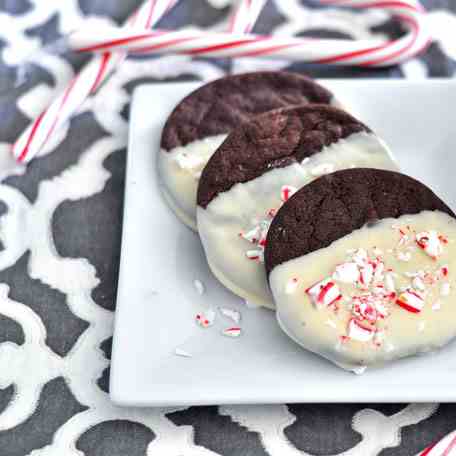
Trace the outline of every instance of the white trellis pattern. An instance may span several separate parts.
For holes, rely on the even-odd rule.
[[[62,294],[69,309],[77,318],[89,322],[67,354],[58,354],[47,343],[48,330],[45,323],[27,302],[19,302],[10,298],[11,290],[6,283],[0,284],[0,315],[16,322],[23,331],[24,341],[21,345],[8,341],[0,343],[0,390],[14,386],[15,393],[0,414],[0,443],[3,433],[26,425],[28,419],[36,413],[43,387],[54,379],[63,377],[75,400],[86,409],[60,424],[49,443],[25,453],[35,456],[79,456],[86,454],[76,447],[79,438],[96,425],[116,420],[124,420],[141,424],[153,432],[154,437],[147,447],[147,455],[173,456],[238,455],[304,456],[324,453],[316,447],[313,451],[302,450],[285,432],[297,419],[287,405],[263,406],[222,406],[216,411],[221,419],[228,418],[238,431],[256,435],[257,443],[249,449],[239,446],[237,451],[227,447],[226,451],[199,438],[198,426],[181,425],[170,416],[185,412],[185,408],[161,409],[120,408],[113,405],[97,382],[110,363],[99,346],[112,336],[113,312],[96,303],[92,292],[104,279],[87,258],[62,257],[54,244],[53,219],[55,212],[63,203],[87,200],[104,192],[112,175],[103,164],[113,153],[126,147],[128,127],[124,114],[130,100],[127,84],[144,77],[155,80],[175,79],[183,75],[203,80],[210,80],[221,76],[229,70],[236,72],[255,69],[278,69],[290,67],[287,61],[234,60],[230,65],[223,61],[194,60],[184,56],[164,56],[146,60],[128,60],[100,91],[83,105],[78,115],[90,112],[105,134],[84,150],[79,150],[77,159],[55,175],[39,178],[36,198],[31,198],[25,188],[30,170],[15,169],[10,174],[21,175],[0,184],[0,201],[7,207],[0,218],[0,240],[4,248],[0,253],[0,274],[13,266],[29,251],[27,270],[28,277]],[[49,23],[56,17],[58,34],[64,34],[75,28],[81,21],[90,20],[100,24],[113,22],[108,16],[84,15],[80,0],[53,2],[38,0],[23,1],[24,10],[17,14],[7,8],[0,13],[0,39],[4,44],[1,55],[3,66],[16,66],[26,57],[53,77],[54,87],[43,80],[23,91],[11,102],[20,123],[35,116],[58,91],[62,89],[75,72],[67,57],[34,54],[43,43],[32,30]],[[270,0],[263,19],[272,23],[274,33],[292,35],[311,30],[325,30],[358,38],[380,37],[387,32],[384,15],[378,12],[355,12],[312,8],[298,0]],[[362,408],[352,416],[351,428],[356,438],[351,447],[330,453],[348,456],[367,456],[380,454],[385,448],[402,448],[401,430],[431,417],[438,410],[438,404],[411,404],[389,415],[370,408]],[[436,9],[430,14],[436,42],[433,52],[437,65],[424,56],[390,70],[381,70],[380,76],[393,75],[411,78],[424,78],[436,71],[447,71],[442,75],[454,77],[456,52],[452,38],[456,17],[451,11]],[[226,8],[229,2],[218,0],[181,0],[195,5],[181,7],[182,15],[193,8],[207,8],[216,19],[210,26],[217,30],[226,25],[224,14],[218,14],[218,9]],[[54,158],[71,130],[67,127],[61,130],[32,165],[39,176],[41,160]],[[432,440],[426,440],[421,447],[390,454],[415,454]],[[0,141],[9,142],[13,139],[0,125]],[[0,456],[18,454],[13,447],[5,449],[0,446]],[[341,75],[357,75],[349,70],[338,70]],[[6,146],[0,146],[0,158],[7,154]],[[69,232],[79,227],[67,226]],[[120,249],[113,241],[112,249]],[[17,184],[23,178],[24,186]]]

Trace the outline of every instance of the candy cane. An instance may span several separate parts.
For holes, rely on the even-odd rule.
[[[453,431],[438,442],[432,445],[417,455],[418,456],[456,456],[456,431]]]
[[[55,130],[68,121],[89,95],[95,92],[111,73],[114,69],[118,67],[128,54],[124,52],[112,53],[108,51],[89,62],[69,84],[62,94],[55,99],[19,137],[12,148],[13,154],[17,161],[24,163],[28,162],[45,146]],[[149,0],[129,17],[125,25],[147,30],[159,20],[178,0]],[[234,10],[230,23],[230,30],[246,32],[251,30],[266,0],[241,0]]]
[[[89,30],[80,30],[68,37],[68,44],[71,48],[81,52],[94,52],[120,50],[141,54],[174,53],[210,57],[245,57],[260,56],[310,62],[365,66],[384,66],[400,62],[415,55],[428,45],[430,37],[426,24],[424,10],[420,4],[411,0],[322,0],[326,3],[362,8],[375,8],[385,10],[397,17],[409,30],[407,34],[398,39],[380,43],[369,40],[352,41],[288,37],[213,33],[198,31],[158,31],[142,33],[132,29],[124,29],[108,28],[95,34]]]
[[[115,54],[106,51],[103,55],[97,56],[85,66],[73,79],[66,88],[37,118],[19,137],[13,146],[12,151],[14,156],[18,162],[26,163],[32,159],[46,144],[55,130],[68,120],[87,98],[92,93],[98,89],[116,67],[123,61],[127,54],[123,52]],[[178,0],[149,0],[127,19],[126,26],[148,29],[156,23]]]
[[[228,31],[231,33],[250,33],[253,28],[256,21],[262,9],[266,2],[266,0],[241,0],[238,6],[234,11],[230,18]]]

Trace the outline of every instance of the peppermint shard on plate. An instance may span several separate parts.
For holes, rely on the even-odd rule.
[[[265,307],[274,308],[274,302],[268,286],[264,266],[264,252],[267,247],[267,236],[270,225],[281,206],[291,199],[298,189],[326,173],[336,170],[357,167],[365,167],[396,170],[397,166],[384,143],[364,124],[346,112],[331,106],[314,104],[271,111],[260,115],[233,130],[211,158],[202,173],[198,189],[197,208],[198,229],[209,265],[215,276],[229,289],[248,301]],[[336,288],[332,288],[328,295],[337,298]],[[292,290],[295,284],[290,283],[287,290]]]
[[[264,256],[269,282],[277,308],[277,318],[281,327],[295,342],[346,369],[359,373],[362,368],[441,347],[456,336],[456,302],[455,297],[456,275],[456,215],[425,185],[407,176],[391,171],[359,168],[339,171],[319,178],[295,193],[279,210],[268,231]]]

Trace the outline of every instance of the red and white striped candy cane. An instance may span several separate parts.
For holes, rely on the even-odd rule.
[[[394,64],[405,60],[417,54],[431,41],[426,22],[425,12],[420,4],[412,0],[322,0],[326,3],[362,8],[375,8],[384,10],[397,17],[408,29],[408,33],[398,39],[380,43],[369,40],[336,40],[272,36],[266,36],[214,33],[195,31],[159,31],[143,33],[131,29],[127,30],[108,28],[95,34],[89,30],[80,30],[68,37],[68,43],[71,48],[83,52],[97,52],[109,50],[123,50],[134,53],[146,54],[163,53],[178,53],[210,57],[247,57],[260,56],[316,63],[326,63],[365,66],[382,66]]]
[[[416,456],[456,456],[456,431],[453,431],[438,442],[432,445],[421,452]]]
[[[233,14],[230,16],[228,32],[232,33],[250,33],[254,26],[262,9],[267,1],[265,0],[241,0],[237,8],[234,9]]]
[[[73,79],[66,88],[36,119],[19,137],[14,144],[12,150],[14,156],[18,162],[26,163],[32,159],[46,144],[55,130],[68,120],[87,98],[92,93],[105,81],[110,74],[123,60],[126,56],[126,52],[118,53],[112,53],[108,51],[101,55],[97,56],[86,65]],[[144,29],[148,29],[159,21],[162,17],[178,0],[148,0],[127,20],[126,25]]]
[[[80,51],[97,51],[105,53],[86,66],[82,72],[74,78],[67,88],[32,124],[18,139],[13,147],[13,153],[18,162],[28,162],[48,141],[54,130],[70,118],[90,93],[97,89],[115,67],[123,60],[126,52],[147,53],[172,52],[211,57],[225,57],[262,56],[282,58],[318,63],[328,63],[365,66],[377,66],[390,65],[407,59],[421,51],[431,40],[426,28],[424,11],[420,4],[412,0],[320,0],[324,3],[362,8],[381,8],[398,17],[408,27],[409,32],[402,38],[384,43],[368,41],[330,40],[210,33],[186,31],[168,32],[138,32],[138,27],[148,27],[154,23],[174,4],[176,0],[150,0],[142,9],[131,18],[124,29],[109,28],[92,33],[81,31],[70,36],[68,41],[69,45]],[[236,30],[247,30],[251,27],[261,8],[262,0],[242,0],[230,26]],[[241,14],[251,17],[246,19]],[[120,53],[113,55],[114,50]]]
[[[45,146],[55,130],[68,121],[74,113],[82,104],[90,94],[94,93],[107,78],[114,69],[118,67],[127,55],[125,51],[114,53],[107,51],[89,62],[69,84],[62,94],[57,97],[18,138],[12,148],[13,154],[18,162],[27,163]],[[149,0],[130,16],[126,22],[126,26],[148,30],[152,26],[157,23],[160,19],[178,0]],[[234,10],[230,24],[230,29],[246,32],[251,30],[266,0],[241,0]]]

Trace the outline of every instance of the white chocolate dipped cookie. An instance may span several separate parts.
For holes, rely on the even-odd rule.
[[[277,318],[281,327],[292,339],[305,348],[326,358],[343,368],[359,373],[368,366],[379,365],[400,358],[437,349],[456,337],[456,221],[454,213],[427,187],[410,177],[394,172],[369,169],[350,169],[323,176],[300,190],[281,208],[271,225],[267,238],[265,261],[269,282],[277,307]]]
[[[209,161],[203,171],[198,190],[198,206],[197,211],[198,229],[211,270],[224,285],[236,294],[253,303],[273,309],[274,305],[264,269],[263,256],[267,231],[275,213],[292,193],[321,175],[336,170],[357,167],[368,167],[384,169],[398,169],[384,143],[367,127],[349,114],[339,109],[323,105],[308,105],[272,111],[258,116],[233,131]]]
[[[253,116],[270,110],[288,106],[316,103],[338,105],[331,92],[308,78],[299,74],[283,72],[255,72],[224,77],[203,86],[192,93],[179,103],[169,117],[163,129],[161,143],[161,149],[158,155],[158,169],[164,196],[168,204],[180,219],[191,228],[196,230],[196,196],[199,177],[208,160],[224,140],[230,131]]]

